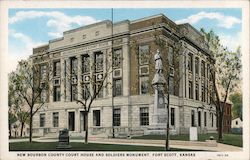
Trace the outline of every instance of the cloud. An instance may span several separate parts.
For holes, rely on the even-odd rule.
[[[235,17],[231,16],[226,16],[220,13],[216,12],[204,12],[204,11],[190,16],[184,19],[182,19],[175,21],[177,24],[186,23],[195,24],[204,19],[217,20],[218,24],[217,24],[219,27],[226,28],[228,29],[233,27],[233,25],[242,23],[241,22],[241,20]]]
[[[17,32],[14,30],[9,30],[9,37],[11,37],[17,40],[18,40],[21,45],[15,45],[14,43],[10,43],[9,48],[9,50],[8,59],[10,63],[7,67],[8,72],[15,70],[16,67],[19,60],[20,61],[22,59],[27,59],[32,53],[33,48],[43,44],[45,44],[45,42],[37,42],[33,40],[28,36],[22,33],[18,32]]]
[[[95,18],[88,16],[78,16],[80,15],[73,16],[69,16],[61,12],[57,11],[46,12],[44,11],[18,11],[14,16],[9,18],[9,24],[15,24],[15,23],[27,20],[45,17],[49,19],[48,20],[46,23],[47,27],[49,27],[54,31],[52,31],[47,34],[51,37],[56,38],[61,37],[63,32],[70,29],[75,25],[81,26],[91,24],[97,22],[101,20],[96,20]]]
[[[220,43],[225,47],[226,47],[231,51],[236,51],[237,47],[242,46],[242,35],[241,37],[242,33],[240,32],[237,33],[233,35],[226,35],[222,33],[219,33],[218,35],[220,39]]]

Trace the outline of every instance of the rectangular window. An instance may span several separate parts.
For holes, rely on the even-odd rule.
[[[205,102],[205,88],[203,83],[202,85],[201,88],[202,86],[201,91],[202,101]]]
[[[71,85],[71,101],[76,101],[78,98],[77,85]]]
[[[207,126],[207,114],[208,113],[204,112],[204,126]]]
[[[204,78],[205,76],[205,62],[203,60],[201,63],[201,74]]]
[[[59,125],[58,126],[59,118],[59,113],[58,112],[54,112],[53,115],[53,127],[58,127]]]
[[[95,71],[98,72],[103,70],[103,53],[101,52],[96,52],[95,55]]]
[[[82,72],[85,73],[89,73],[90,71],[90,58],[88,54],[86,54],[82,56]]]
[[[139,64],[142,65],[149,64],[149,45],[143,45],[139,46]]]
[[[198,100],[199,100],[199,84],[196,84],[195,89],[195,97],[196,95],[195,99]]]
[[[115,49],[114,51],[113,60],[113,67],[116,68],[121,68],[122,60],[122,50],[120,47],[119,49]]]
[[[195,127],[195,111],[193,110],[191,110],[191,126],[194,127]]]
[[[198,111],[198,125],[200,128],[201,124],[201,111]]]
[[[40,127],[44,127],[45,125],[45,113],[41,113],[40,116]]]
[[[54,69],[53,68],[54,76],[60,76],[61,66],[60,65],[60,61],[56,61],[55,63],[54,61],[54,65],[53,67]]]
[[[168,59],[170,66],[174,66],[174,58],[173,47],[169,46],[168,51]]]
[[[149,108],[147,107],[141,107],[140,110],[140,125],[144,126],[145,125],[149,125]]]
[[[213,122],[214,124],[213,120],[214,121],[213,117],[214,119],[213,113],[211,113],[211,127],[213,127]]]
[[[140,77],[140,94],[148,94],[149,92],[149,77],[147,76],[142,76],[144,77]]]
[[[193,85],[192,81],[189,81],[189,98],[192,99],[193,99]]]
[[[93,126],[100,126],[100,110],[94,110],[93,113]]]
[[[174,78],[175,77],[171,76],[169,78],[169,94],[174,95]]]
[[[103,98],[104,94],[103,96],[103,87],[101,85],[101,82],[96,82],[95,92],[98,93],[97,96],[97,98]],[[101,87],[101,89],[99,88]],[[98,90],[100,89],[100,91]],[[98,92],[99,91],[99,94]]]
[[[207,64],[207,78],[210,79],[210,72],[209,74],[210,70],[210,66],[211,65]]]
[[[84,83],[83,86],[83,99],[85,100],[89,98],[90,94],[90,84],[88,83]]]
[[[60,101],[61,93],[61,91],[60,86],[54,86],[54,89],[53,94],[54,92],[53,96],[53,100],[56,102],[56,101]]]
[[[113,83],[114,81],[114,85],[113,92],[114,96],[121,96],[122,94],[122,80],[120,79],[114,79]]]
[[[72,57],[71,60],[71,74],[73,75],[77,75],[78,70],[76,69],[78,68],[77,63],[77,58],[76,57]]]
[[[192,65],[193,61],[192,56],[193,56],[190,52],[188,55],[188,70],[192,72],[193,70]]]
[[[195,72],[198,76],[199,72],[199,58],[197,56],[195,59]]]
[[[75,112],[68,112],[68,125],[69,129],[68,127],[69,131],[74,131],[75,129]]]
[[[171,108],[171,114],[170,112],[171,116],[171,125],[174,126],[175,126],[175,108]]]
[[[113,111],[113,125],[116,126],[120,126],[120,121],[121,113],[121,109],[119,108],[115,108]]]

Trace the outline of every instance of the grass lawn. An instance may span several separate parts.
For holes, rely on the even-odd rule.
[[[243,144],[242,139],[242,135],[234,134],[224,134],[223,137],[223,141],[219,143],[222,143],[237,146],[242,147]],[[137,137],[133,137],[133,139],[146,139],[159,140],[163,140],[165,139],[165,135],[145,135],[143,136]],[[181,134],[179,135],[170,135],[170,140],[176,140],[189,141],[189,135],[187,134]],[[218,136],[217,135],[216,133],[212,133],[210,134],[199,134],[198,137],[198,141],[203,141],[208,140],[210,136],[213,136],[215,140],[216,140]]]
[[[17,142],[13,143],[9,143],[9,150],[12,151],[60,151],[58,150],[63,151],[164,151],[164,147],[144,146],[124,145],[104,144],[92,143],[86,144],[74,142],[73,142],[69,144],[73,147],[70,149],[56,149],[58,142],[31,142],[33,143],[25,142]],[[193,151],[195,150],[181,149],[171,148],[171,151]]]
[[[235,146],[242,147],[243,144],[242,139],[242,135],[234,134],[224,134],[223,137],[223,141],[219,143],[222,143],[227,144]],[[165,135],[144,135],[146,136],[133,137],[133,139],[150,139],[159,140],[163,140],[165,139]],[[170,135],[170,140],[174,140],[189,141],[189,135],[187,134],[180,134],[178,135]],[[203,141],[208,140],[210,136],[213,136],[215,140],[218,137],[216,133],[210,133],[208,134],[199,134],[198,137],[198,141]]]

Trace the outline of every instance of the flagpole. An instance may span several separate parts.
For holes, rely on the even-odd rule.
[[[111,8],[111,19],[112,23],[111,28],[112,26],[111,31],[111,55],[112,53],[111,57],[112,73],[112,81],[111,79],[112,83],[112,99],[111,97],[112,101],[111,99],[112,103],[111,101],[112,105],[112,137],[115,138],[114,122],[114,90],[113,86],[114,88],[113,84],[114,80],[113,82],[113,8]]]

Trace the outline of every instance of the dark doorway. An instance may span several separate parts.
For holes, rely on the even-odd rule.
[[[82,111],[80,111],[80,131],[85,131],[85,130],[86,126],[85,128],[84,117],[84,112]]]
[[[69,131],[74,131],[75,129],[75,112],[68,112],[68,125],[69,129],[68,127]]]
[[[193,109],[191,112],[191,126],[194,127],[195,127],[195,111]]]
[[[93,113],[93,126],[100,126],[100,110],[94,110]]]

